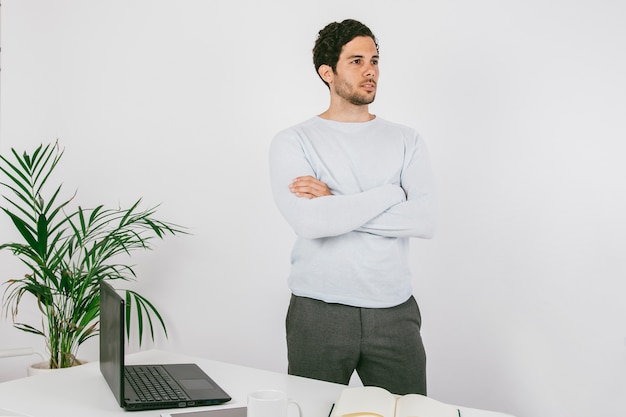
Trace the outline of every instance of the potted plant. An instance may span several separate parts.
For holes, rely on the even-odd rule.
[[[181,227],[155,219],[156,206],[145,210],[140,209],[141,198],[128,208],[106,208],[101,205],[90,209],[72,205],[76,194],[66,199],[61,197],[62,185],[46,187],[63,154],[57,143],[40,145],[31,153],[25,152],[21,155],[13,148],[8,156],[0,156],[0,185],[3,190],[0,208],[10,219],[23,241],[0,244],[0,250],[10,250],[23,264],[25,270],[22,276],[8,279],[3,295],[4,313],[11,316],[14,326],[18,329],[44,337],[49,356],[49,368],[62,368],[78,365],[77,352],[82,343],[99,333],[99,284],[101,280],[124,282],[137,279],[133,266],[123,262],[136,250],[149,250],[153,239],[184,233]],[[131,323],[135,324],[140,346],[145,326],[153,340],[156,321],[167,335],[166,325],[155,306],[137,292],[125,289],[127,332],[130,337]],[[39,326],[17,322],[18,309],[26,294],[33,297],[43,317]],[[135,320],[130,320],[132,308]]]

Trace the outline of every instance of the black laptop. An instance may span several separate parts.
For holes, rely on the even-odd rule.
[[[125,333],[125,302],[110,284],[102,281],[100,287],[100,370],[120,406],[129,411],[188,407],[220,404],[228,401],[232,398],[195,364],[124,365]]]

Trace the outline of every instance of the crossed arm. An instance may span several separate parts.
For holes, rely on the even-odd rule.
[[[396,203],[354,230],[388,237],[412,237],[431,238],[434,230],[434,213],[431,195],[410,199],[408,195],[406,200]],[[309,200],[333,195],[327,185],[312,176],[308,175],[295,178],[289,186],[290,192],[296,197]]]
[[[312,239],[334,236],[354,231],[368,233],[385,237],[412,237],[431,238],[434,231],[434,193],[428,158],[425,148],[411,156],[411,160],[403,170],[401,184],[386,184],[367,190],[351,194],[333,194],[328,185],[316,178],[312,168],[299,149],[280,146],[270,152],[270,163],[272,187],[277,206],[287,221],[299,236]]]

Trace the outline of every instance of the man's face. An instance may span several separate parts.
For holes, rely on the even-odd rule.
[[[371,37],[361,36],[355,38],[343,46],[334,75],[331,87],[335,94],[353,105],[367,105],[373,102],[375,98],[379,71],[378,63],[379,57],[375,42]]]

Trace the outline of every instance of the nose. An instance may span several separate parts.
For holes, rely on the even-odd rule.
[[[370,62],[364,69],[364,76],[369,78],[370,77],[374,77],[376,73],[376,67]]]

